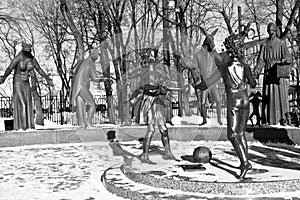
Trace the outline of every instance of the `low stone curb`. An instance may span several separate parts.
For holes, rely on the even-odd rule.
[[[118,168],[110,168],[105,171],[102,177],[102,181],[108,191],[121,197],[136,200],[146,199],[147,200],[182,200],[203,199],[207,199],[218,200],[216,199],[232,200],[253,199],[251,200],[276,199],[297,198],[290,193],[288,197],[280,192],[292,192],[300,190],[300,180],[275,181],[271,182],[234,183],[220,183],[198,182],[178,181],[153,178],[152,176],[146,173],[141,173],[127,172],[125,175],[122,171],[122,167]],[[247,194],[248,188],[253,189],[251,194]]]

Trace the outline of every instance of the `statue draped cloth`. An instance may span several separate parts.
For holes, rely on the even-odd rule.
[[[11,72],[14,71],[13,82],[13,98],[14,120],[14,130],[23,129],[23,130],[30,129],[34,129],[35,125],[34,118],[32,98],[32,90],[30,84],[30,77],[35,73],[34,69],[47,80],[49,84],[53,85],[52,80],[42,69],[35,58],[31,53],[31,45],[23,44],[23,50],[17,54],[9,66],[5,71],[4,75],[1,77],[0,82],[2,84]]]
[[[130,99],[134,101],[133,114],[135,118],[136,123],[142,124],[144,125],[148,124],[159,125],[165,125],[168,117],[168,105],[169,100],[167,95],[168,91],[166,87],[161,84],[171,79],[163,69],[165,65],[154,63],[145,68],[140,69],[136,72],[140,78],[140,87],[135,90]]]
[[[271,125],[279,124],[280,120],[285,118],[285,113],[289,112],[288,91],[288,80],[285,78],[278,78],[273,76],[269,71],[275,64],[284,62],[291,63],[291,55],[284,41],[276,37],[273,39],[268,38],[265,42],[264,41],[261,45],[256,68],[253,70],[261,72],[264,67],[263,88],[262,93],[262,124],[268,123]]]
[[[32,59],[32,57],[21,51],[13,60],[11,64],[9,69],[15,69],[13,81],[13,93],[14,127],[15,130],[22,129],[34,129],[35,127],[34,117],[33,110],[32,96],[30,82],[29,83],[30,72],[33,68],[33,66],[28,64],[29,59]]]

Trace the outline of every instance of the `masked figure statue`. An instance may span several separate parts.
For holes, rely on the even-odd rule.
[[[34,129],[35,127],[32,98],[31,88],[29,80],[30,76],[34,73],[34,69],[41,75],[45,78],[50,86],[53,86],[52,79],[48,77],[48,76],[42,69],[32,54],[31,55],[32,46],[31,44],[23,43],[22,45],[22,49],[12,61],[11,63],[0,80],[0,84],[4,83],[9,74],[14,70],[13,85],[13,97],[14,119],[14,129],[16,130],[21,129],[25,130],[26,129]]]
[[[171,159],[175,160],[175,158],[171,151],[169,139],[168,130],[166,125],[167,117],[168,117],[165,102],[167,97],[166,96],[170,90],[180,90],[177,88],[172,88],[161,85],[161,83],[166,82],[169,78],[167,73],[159,68],[165,67],[162,64],[156,63],[154,58],[151,56],[143,59],[142,69],[138,71],[136,75],[130,76],[132,77],[139,76],[141,81],[141,86],[133,94],[130,99],[130,103],[134,106],[134,115],[137,123],[144,125],[147,125],[147,131],[145,136],[143,140],[143,152],[141,156],[141,160],[145,163],[154,164],[149,158],[149,150],[152,137],[155,131],[155,126],[158,126],[161,136],[161,138],[165,151],[164,159]]]
[[[227,96],[227,137],[231,142],[238,157],[241,163],[240,168],[241,172],[238,178],[243,179],[247,173],[252,167],[248,159],[248,147],[245,134],[246,125],[249,115],[249,99],[247,91],[247,80],[250,84],[252,88],[256,86],[256,82],[250,69],[250,66],[245,63],[243,55],[241,53],[241,47],[234,43],[237,40],[243,40],[237,36],[235,37],[231,36],[225,40],[224,44],[227,49],[227,52],[216,53],[214,57],[218,70],[214,74],[207,78],[196,84],[195,87],[204,90],[215,83],[222,77],[224,83]]]
[[[277,37],[277,26],[273,23],[268,23],[267,30],[269,34],[269,38],[264,42],[261,45],[256,67],[254,70],[254,74],[257,78],[264,68],[263,86],[262,95],[262,124],[267,124],[274,125],[286,120],[285,119],[285,115],[289,112],[288,91],[288,78],[291,61],[291,55],[287,47],[285,42]],[[283,75],[277,70],[282,69],[286,72],[286,77],[280,77]]]

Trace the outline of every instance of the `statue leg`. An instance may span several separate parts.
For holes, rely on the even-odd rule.
[[[227,136],[233,147],[239,159],[241,164],[240,165],[241,172],[239,176],[238,177],[239,179],[243,179],[248,171],[252,168],[252,166],[249,161],[248,158],[248,147],[245,135],[245,131],[246,125],[249,115],[249,104],[247,100],[248,98],[244,95],[248,95],[243,91],[236,94],[234,94],[228,95],[228,103],[230,104],[227,109]],[[236,102],[245,102],[245,104],[239,104],[235,105]],[[239,99],[242,101],[237,101]]]
[[[263,88],[262,103],[261,118],[261,122],[262,124],[266,124],[270,122],[268,122],[269,118],[269,116],[267,119],[267,111],[268,113],[267,107],[270,102],[270,95],[268,95],[266,94],[267,88],[268,88],[266,84],[263,84]]]
[[[259,125],[260,127],[261,123],[261,117],[259,111],[260,110],[257,110],[255,116],[256,114],[257,121],[256,125]]]
[[[201,100],[201,91],[199,89],[195,89],[195,93],[197,98],[197,104],[198,102],[197,108],[197,112],[199,113],[196,113],[202,115]]]
[[[93,97],[89,91],[90,90],[81,90],[79,95],[80,95],[85,103],[86,104],[88,105],[88,109],[87,118],[85,120],[86,124],[88,127],[92,127],[92,122],[94,114],[96,110],[96,107]]]
[[[221,110],[222,106],[221,101],[219,94],[218,88],[214,85],[210,90],[211,94],[213,98],[216,103],[217,107],[217,118],[219,125],[223,125],[223,123],[221,119]]]
[[[253,111],[249,117],[250,123],[251,121],[252,126],[254,126],[253,121],[252,119],[255,114],[254,113]]]
[[[259,125],[260,127],[261,122],[260,111],[259,113],[259,108],[253,108],[253,112],[251,114],[249,118],[251,121],[251,122],[253,126],[252,117],[255,116],[256,116],[256,125]]]
[[[162,143],[165,149],[165,155],[163,157],[164,159],[171,160],[176,160],[175,156],[172,154],[170,146],[170,142],[167,128],[165,125],[159,125],[159,131],[160,129]]]
[[[85,128],[86,126],[85,121],[86,107],[85,103],[83,99],[79,94],[76,98],[76,115],[78,124],[80,127],[84,127]]]
[[[203,120],[202,124],[199,125],[202,125],[207,124],[207,113],[206,102],[208,95],[208,90],[204,90],[206,91],[202,91],[201,94],[201,115],[203,119]]]
[[[149,124],[147,127],[147,131],[145,136],[143,140],[143,152],[139,157],[142,162],[150,164],[157,164],[153,162],[149,159],[149,153],[151,141],[154,134],[155,128],[153,124]]]
[[[245,131],[246,133],[246,127],[249,116],[249,105],[247,108],[247,103],[244,108],[240,110],[240,121],[239,123],[240,127],[240,131],[239,133],[243,147],[244,147],[244,150],[246,154],[247,159],[249,158],[248,153],[248,144],[246,138]]]

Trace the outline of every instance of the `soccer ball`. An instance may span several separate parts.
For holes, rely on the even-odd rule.
[[[212,157],[212,154],[209,148],[202,146],[195,148],[193,153],[193,157],[196,162],[203,163],[209,163]]]

